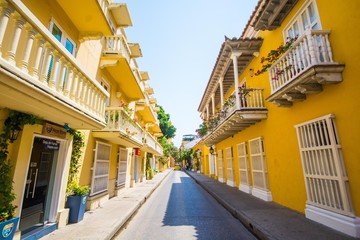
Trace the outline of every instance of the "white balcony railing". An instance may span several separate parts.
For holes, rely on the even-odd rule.
[[[121,55],[126,59],[129,64],[130,62],[130,50],[125,38],[124,37],[123,35],[116,35],[114,36],[106,36],[104,37],[105,41],[104,53],[106,54],[113,55],[118,54],[116,55]]]
[[[147,146],[148,146],[158,153],[158,154],[162,155],[163,153],[163,149],[162,147],[155,139],[150,133],[146,133],[146,142]]]
[[[236,103],[236,98],[235,93],[229,97],[222,108],[218,113],[211,117],[211,118],[208,122],[208,132],[204,137],[206,138],[214,130],[220,125],[224,122],[232,115],[237,111],[241,112],[241,111],[245,112],[248,110],[262,110],[266,109],[264,103],[263,93],[263,89],[259,88],[249,88],[241,90],[239,97],[239,104]]]
[[[312,66],[320,64],[337,64],[333,62],[331,46],[328,37],[331,31],[319,30],[307,30],[305,34],[295,41],[292,47],[286,52],[268,69],[270,81],[271,91],[272,94],[294,80]]]
[[[79,109],[88,115],[104,123],[104,118],[105,102],[109,95],[93,77],[89,76],[83,68],[79,65],[77,61],[65,48],[31,12],[26,7],[21,1],[12,1],[12,3],[2,0],[0,0],[0,62],[2,66],[20,76],[31,84],[59,99],[68,104],[73,108]]]
[[[114,132],[118,131],[122,133],[123,135],[127,135],[130,139],[134,140],[137,142],[142,144],[142,139],[144,135],[144,131],[142,127],[130,117],[128,113],[121,107],[108,107],[105,111],[105,115],[106,127],[102,130],[105,131],[110,131]]]

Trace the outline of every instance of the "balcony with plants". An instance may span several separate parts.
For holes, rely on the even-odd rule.
[[[136,118],[132,118],[131,110],[126,106],[121,107],[107,107],[105,110],[105,118],[106,124],[105,128],[101,130],[93,131],[93,135],[100,138],[105,139],[111,142],[128,147],[141,147],[143,144],[144,130],[137,121]]]
[[[267,110],[264,104],[263,89],[257,88],[239,88],[239,98],[237,98],[235,94],[232,94],[224,103],[220,110],[211,116],[208,121],[204,121],[197,130],[198,135],[202,138],[207,146],[213,145],[237,133],[262,120],[267,118]]]
[[[288,107],[292,106],[293,102],[302,101],[306,100],[306,94],[318,93],[323,91],[323,85],[328,84],[334,84],[342,81],[342,73],[345,66],[334,61],[331,45],[329,39],[330,31],[326,30],[313,30],[307,29],[305,34],[296,39],[291,39],[282,47],[280,47],[276,50],[272,50],[266,58],[262,58],[263,68],[257,73],[259,74],[267,70],[269,76],[269,80],[271,88],[271,94],[266,100],[282,107]]]
[[[100,129],[105,126],[105,103],[109,95],[101,86],[96,79],[87,73],[78,62],[21,1],[8,1],[0,0],[2,16],[0,26],[0,92],[2,100],[6,107],[19,111],[29,113],[61,125],[67,123],[73,128]]]

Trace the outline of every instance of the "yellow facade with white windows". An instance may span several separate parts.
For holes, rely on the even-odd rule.
[[[148,83],[149,74],[139,68],[135,59],[142,56],[139,44],[130,42],[127,38],[125,31],[132,23],[126,4],[117,3],[107,0],[73,2],[60,0],[52,1],[0,0],[0,128],[11,126],[24,120],[14,118],[14,112],[30,114],[40,121],[11,128],[12,132],[20,130],[19,135],[10,141],[8,147],[10,163],[13,168],[11,174],[14,182],[13,186],[16,197],[13,203],[18,206],[16,216],[20,219],[15,239],[31,236],[44,230],[50,232],[67,224],[69,211],[65,206],[65,196],[72,152],[73,136],[69,133],[69,129],[79,130],[84,134],[85,144],[80,162],[79,183],[90,187],[89,199],[87,208],[93,210],[125,188],[134,187],[140,182],[145,180],[146,162],[150,163],[150,168],[155,169],[155,161],[163,155],[163,150],[157,139],[161,132],[157,118],[156,100],[153,95],[154,91]]]
[[[357,123],[360,121],[358,94],[359,83],[356,79],[357,74],[356,67],[359,60],[359,47],[351,43],[360,36],[357,26],[360,19],[355,10],[360,6],[358,2],[349,0],[340,4],[336,1],[301,0],[299,1],[260,1],[252,15],[240,38],[226,39],[220,49],[219,56],[198,109],[209,129],[202,139],[206,146],[214,150],[214,154],[208,154],[208,164],[216,167],[212,170],[219,180],[266,201],[273,201],[297,211],[305,213],[306,217],[352,236],[360,237],[360,192],[357,187],[360,183],[358,174],[360,166],[358,159],[360,153],[358,147],[360,129]],[[263,73],[259,73],[267,61],[260,62],[271,52],[275,53],[292,38],[292,45],[287,46]]]

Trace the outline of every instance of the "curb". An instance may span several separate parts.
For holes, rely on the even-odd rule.
[[[246,216],[246,214],[239,211],[234,208],[228,203],[215,193],[213,192],[207,187],[199,181],[187,171],[184,172],[189,176],[200,186],[213,197],[214,197],[216,201],[220,204],[233,216],[237,219],[252,233],[258,238],[262,240],[273,240],[278,239],[273,237],[265,230],[261,229],[261,227],[257,224],[251,221],[251,219]]]
[[[141,199],[135,207],[131,209],[130,213],[123,219],[122,219],[120,223],[115,226],[112,231],[109,232],[108,236],[105,236],[107,237],[103,239],[110,240],[116,235],[116,234],[132,217],[136,215],[136,213],[140,208],[146,201],[151,195],[161,184],[168,176],[173,170],[170,169],[162,179],[155,185],[153,189],[150,190],[148,194],[146,194],[144,198]]]

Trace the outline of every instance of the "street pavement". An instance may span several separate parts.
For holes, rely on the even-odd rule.
[[[144,203],[172,170],[171,168],[156,174],[152,180],[146,180],[132,188],[127,189],[117,197],[112,198],[107,201],[99,208],[93,211],[89,211],[85,212],[84,218],[80,223],[70,224],[47,235],[40,239],[45,240],[104,240],[111,239],[119,230]]]
[[[185,172],[190,176],[201,186],[208,192],[221,204],[236,218],[240,220],[248,229],[260,239],[281,240],[345,240],[356,239],[308,219],[302,214],[280,205],[273,202],[266,202],[239,190],[235,187],[231,187],[214,179],[208,177],[202,174],[189,171]]]
[[[355,239],[327,227],[305,218],[304,214],[302,214],[272,202],[266,202],[250,195],[242,192],[235,188],[208,177],[202,174],[189,171],[184,171],[191,177],[203,188],[208,192],[236,218],[240,220],[243,224],[247,228],[260,239],[281,240],[340,240],[346,240]],[[144,203],[172,170],[168,169],[163,172],[156,174],[152,180],[147,180],[139,184],[133,188],[126,189],[122,194],[107,201],[98,209],[86,212],[83,221],[75,224],[70,224],[65,227],[58,229],[42,238],[42,240],[79,240],[83,239],[90,240],[95,240],[111,239],[131,217]]]

